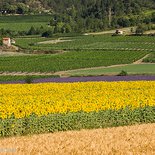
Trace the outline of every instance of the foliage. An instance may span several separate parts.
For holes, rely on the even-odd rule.
[[[129,74],[125,71],[123,70],[117,75],[120,76],[127,76]]]
[[[146,58],[142,61],[144,62],[155,63],[155,53],[150,54],[147,58]]]
[[[25,135],[30,134],[35,134],[51,132],[64,131],[71,130],[90,129],[99,128],[112,127],[145,123],[155,123],[155,105],[154,101],[155,97],[154,93],[155,91],[155,82],[150,82],[143,81],[139,82],[99,82],[77,83],[69,84],[71,83],[59,84],[35,84],[27,85],[29,84],[21,85],[0,85],[1,93],[0,103],[1,102],[0,108],[1,112],[0,117],[0,137]]]
[[[43,116],[39,117],[34,114],[32,114],[28,117],[18,119],[13,116],[13,114],[11,118],[5,119],[0,121],[0,137],[25,135],[29,134],[38,134],[52,132],[65,131],[72,130],[91,129],[122,126],[138,124],[145,123],[155,123],[155,109],[154,105],[153,107],[145,106],[147,107],[139,108],[132,110],[129,108],[121,109],[117,111],[113,110],[109,110],[94,112],[87,113],[85,112],[80,112],[64,114],[50,114],[46,116]]]
[[[25,83],[29,84],[33,83],[33,77],[31,76],[26,76],[25,79]]]
[[[142,35],[145,31],[150,30],[155,30],[155,26],[152,24],[142,24],[138,25],[138,27],[136,29],[136,34],[138,34]]]
[[[127,2],[120,0],[109,0],[111,1],[103,0],[91,0],[79,1],[75,0],[71,1],[70,0],[66,1],[60,1],[58,6],[57,4],[57,0],[25,0],[27,1],[21,0],[16,0],[16,2],[13,0],[9,0],[0,2],[0,12],[2,12],[2,15],[15,14],[43,14],[50,14],[51,18],[47,21],[53,30],[54,27],[54,33],[63,33],[76,32],[99,31],[104,30],[108,28],[113,28],[133,26],[143,23],[149,23],[154,22],[154,11],[155,1],[149,0],[147,2],[139,0],[131,0]]]
[[[53,36],[53,32],[49,30],[47,31],[46,31],[42,33],[42,37],[44,37],[49,38]]]

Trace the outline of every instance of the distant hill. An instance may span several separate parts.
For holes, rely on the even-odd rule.
[[[56,32],[63,31],[67,32],[74,31],[78,32],[79,31],[98,31],[103,30],[109,28],[115,28],[133,26],[143,23],[149,24],[151,22],[155,22],[155,0],[116,0],[5,0],[0,3],[0,10],[2,14],[39,14],[37,13],[44,14],[51,14],[52,16],[50,23],[50,25],[54,27]],[[65,25],[63,29],[64,22]]]

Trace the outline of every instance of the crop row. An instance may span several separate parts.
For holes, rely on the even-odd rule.
[[[150,54],[147,58],[146,58],[142,61],[146,62],[155,63],[155,53]]]
[[[29,39],[26,40],[22,38],[17,38],[17,45],[21,46],[21,47],[35,50],[36,49],[44,50],[61,49],[83,49],[87,48],[91,49],[106,48],[122,48],[149,49],[155,49],[154,37],[142,36],[141,37],[137,36],[127,36],[113,37],[109,35],[104,35],[94,36],[90,35],[92,36],[80,36],[78,37],[64,38],[72,41],[68,41],[55,44],[36,44],[40,41]],[[44,38],[42,38],[42,39],[44,42]],[[41,38],[39,39],[41,40]]]
[[[92,51],[80,51],[64,52],[63,54],[51,55],[38,55],[24,56],[4,57],[0,57],[0,71],[8,71],[12,72],[16,71],[29,72],[52,72],[69,70],[81,68],[95,67],[102,66],[107,66],[119,64],[124,64],[131,63],[145,56],[148,52],[142,51],[101,51],[103,50],[97,51]]]

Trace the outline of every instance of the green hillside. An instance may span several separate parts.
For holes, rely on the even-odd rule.
[[[9,26],[4,23],[9,23],[15,19],[15,21],[19,19],[24,22],[26,22],[27,26],[29,30],[32,25],[31,23],[28,24],[29,19],[27,18],[30,16],[13,16],[13,20],[12,18],[5,15],[27,15],[27,14],[31,15],[32,19],[37,22],[39,22],[42,24],[36,23],[34,25],[36,28],[36,24],[47,27],[48,23],[51,28],[52,33],[58,33],[81,32],[85,32],[89,31],[90,32],[99,31],[111,28],[115,28],[133,26],[144,23],[148,24],[154,22],[155,22],[155,1],[153,0],[137,0],[126,0],[128,1],[120,0],[80,0],[82,1],[76,0],[30,0],[5,0],[0,3],[0,10],[2,17],[0,17],[0,28],[4,28],[9,29]],[[39,17],[34,18],[33,15],[35,14],[48,14],[49,16],[45,16],[45,18]],[[21,30],[25,30],[22,25]],[[16,29],[11,29],[14,30]]]

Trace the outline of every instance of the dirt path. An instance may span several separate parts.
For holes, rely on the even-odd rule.
[[[43,75],[41,76],[45,75],[43,76],[50,75],[56,75],[52,72],[0,72],[0,76],[8,76],[6,75],[13,76],[25,76],[29,75],[30,76],[35,75],[39,76]]]
[[[145,34],[148,34],[155,33],[155,30],[148,30],[150,31],[146,31]]]
[[[59,38],[54,40],[50,40],[41,42],[38,42],[38,44],[55,44],[65,42],[74,41],[72,40],[67,39],[69,40],[62,40],[67,38],[64,38],[66,37],[62,38]]]
[[[117,67],[121,67],[129,65],[129,64],[120,64],[118,65],[105,66],[95,67],[85,68],[72,70],[66,71],[62,71],[54,73],[55,75],[66,76],[64,75],[70,72],[79,71],[91,70],[89,69],[94,70],[99,69],[110,68]],[[153,63],[145,63],[141,62],[144,61],[142,60],[146,58],[151,54],[147,54],[147,55],[140,59],[130,64],[151,64]]]
[[[27,55],[31,55],[33,54],[29,54],[18,52],[4,52],[0,51],[0,56],[18,56]]]
[[[63,71],[57,72],[53,74],[55,75],[66,76],[64,75],[70,72],[83,71],[92,69],[91,70],[101,69],[108,68],[116,67],[120,67],[125,66],[130,64],[120,64],[118,65],[104,66],[97,67],[83,68],[73,70]]]
[[[11,152],[16,155],[102,155],[131,155],[135,154],[140,155],[155,155],[155,124],[143,124],[145,125],[140,125],[112,128],[103,129],[89,130],[74,131],[62,132],[47,134],[35,135],[31,136],[19,137],[6,138],[0,140],[0,151],[2,152],[6,149],[7,153],[2,154],[8,154]]]
[[[42,75],[57,75],[62,76],[64,77],[69,75],[66,75],[70,72],[77,71],[89,70],[89,69],[93,70],[98,69],[110,68],[117,67],[121,67],[129,65],[130,64],[119,64],[119,65],[103,66],[97,67],[83,68],[72,70],[64,71],[54,72],[56,73],[50,72],[6,72],[8,71],[4,72],[0,72],[0,76],[4,76],[8,75],[13,76],[20,76],[31,75],[29,76],[35,75],[39,75],[37,76]],[[131,64],[150,64],[148,63],[142,63],[143,59],[144,59],[150,55],[148,54],[142,58],[138,60]]]
[[[140,59],[134,62],[133,64],[142,64],[144,59],[148,57],[150,54],[147,54],[147,55]]]
[[[89,35],[91,34],[92,35],[96,35],[107,34],[111,33],[109,34],[114,33],[116,32],[116,28],[115,30],[110,30],[99,32],[86,33]],[[132,27],[128,27],[126,28],[122,28],[118,29],[121,30],[125,32],[126,34],[130,34],[131,32],[131,28],[134,28]]]

